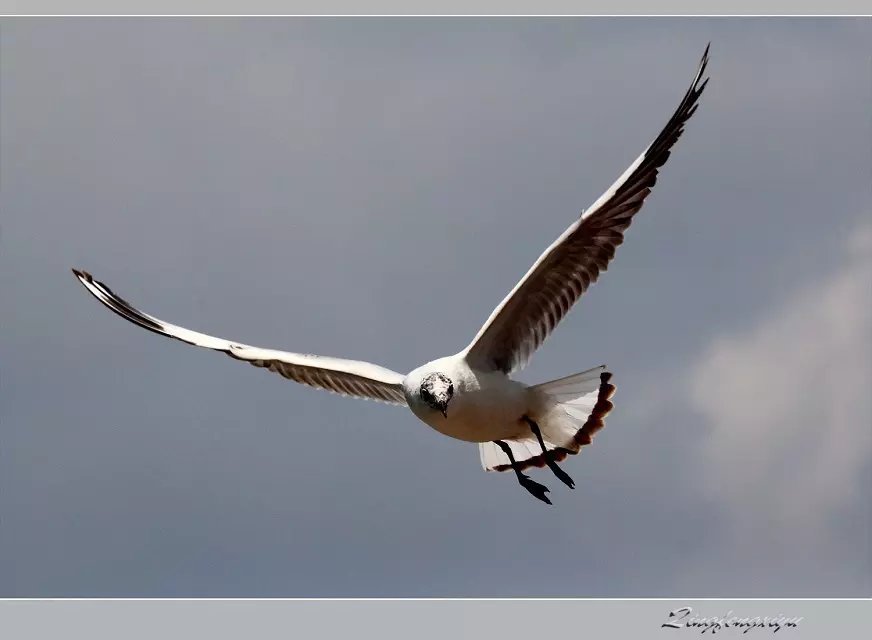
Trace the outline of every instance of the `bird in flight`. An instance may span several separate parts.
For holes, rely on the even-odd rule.
[[[607,267],[632,220],[656,182],[659,168],[666,162],[708,81],[703,79],[710,49],[707,45],[693,81],[665,128],[614,184],[574,221],[542,255],[496,308],[467,347],[457,354],[430,361],[406,375],[366,362],[267,349],[222,339],[169,324],[135,308],[85,271],[72,269],[76,277],[92,295],[116,314],[145,329],[193,345],[227,353],[231,357],[277,373],[293,381],[344,395],[407,406],[419,419],[443,435],[479,444],[481,464],[488,471],[513,471],[519,483],[536,498],[550,505],[549,489],[523,473],[529,467],[546,467],[571,489],[575,481],[557,465],[570,454],[577,454],[604,425],[605,416],[613,409],[611,374],[604,365],[531,387],[509,377],[523,367],[573,305]]]

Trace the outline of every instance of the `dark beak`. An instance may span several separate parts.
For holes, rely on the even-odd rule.
[[[447,407],[441,410],[442,415],[447,419]]]

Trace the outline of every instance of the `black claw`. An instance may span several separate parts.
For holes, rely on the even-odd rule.
[[[548,487],[534,481],[525,475],[521,474],[519,477],[519,483],[535,497],[540,500],[550,505],[553,504],[545,494],[549,492]]]

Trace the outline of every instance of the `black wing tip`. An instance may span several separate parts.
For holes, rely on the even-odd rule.
[[[695,80],[694,84],[697,94],[700,94],[708,82],[709,78],[707,76],[704,81],[702,79],[708,64],[711,42],[709,42],[706,46],[702,57],[699,64],[696,80]]]
[[[91,273],[83,269],[72,268],[71,270],[77,279],[90,290],[90,289],[87,285],[95,286],[106,291],[111,297],[115,297],[113,293],[101,282],[96,280]]]
[[[83,287],[93,294],[91,291],[91,287],[96,286],[107,288],[102,282],[98,282],[89,272],[82,269],[76,269],[75,266],[72,270],[73,274]]]
[[[90,272],[81,269],[72,268],[71,270],[74,275],[81,284],[87,288],[88,288],[88,285],[100,285],[101,283],[97,282],[94,278]]]
[[[709,42],[706,47],[702,57],[696,74],[692,83],[678,107],[662,132],[648,150],[653,155],[661,154],[671,148],[680,136],[686,123],[695,112],[698,105],[698,101],[709,81],[709,76],[703,77],[709,60],[709,54],[711,43]],[[672,139],[663,147],[663,143],[670,138]]]
[[[90,273],[84,270],[72,268],[72,272],[88,291],[102,304],[121,317],[141,327],[162,335],[168,335],[161,324],[147,316],[121,297],[116,294],[107,286],[101,282],[94,279]]]

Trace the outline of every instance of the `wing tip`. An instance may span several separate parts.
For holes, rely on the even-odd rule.
[[[700,83],[707,67],[709,60],[711,41],[709,41],[705,49],[702,57],[700,61],[696,78],[694,82],[694,87],[697,88],[697,92],[700,94],[708,82],[709,77],[707,77]]]
[[[84,286],[87,291],[99,299],[101,297],[96,293],[100,288],[101,283],[95,280],[95,279],[91,273],[83,269],[72,268],[71,271],[79,282]]]
[[[162,322],[150,317],[113,292],[110,288],[103,283],[94,279],[90,273],[81,269],[71,268],[72,272],[79,281],[93,297],[106,307],[123,318],[143,328],[168,337],[176,337],[167,332]]]

